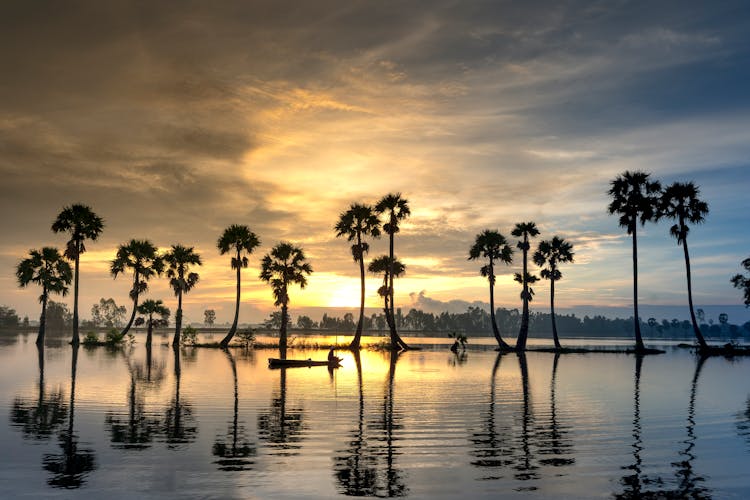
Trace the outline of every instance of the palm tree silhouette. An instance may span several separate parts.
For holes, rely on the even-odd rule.
[[[197,420],[193,413],[193,408],[192,404],[181,397],[181,367],[180,348],[173,345],[175,390],[174,396],[169,403],[165,410],[162,424],[163,426],[162,431],[168,449],[177,450],[188,444],[196,439],[198,431]]]
[[[172,245],[171,250],[166,253],[163,258],[167,266],[166,276],[170,279],[170,285],[178,299],[178,306],[175,317],[175,332],[172,345],[179,345],[182,320],[182,298],[184,293],[187,293],[195,286],[199,279],[199,274],[189,271],[189,266],[193,265],[200,266],[202,262],[199,254],[195,253],[193,247],[185,247],[181,245]]]
[[[147,338],[146,343],[147,347],[150,347],[152,342],[152,333],[154,327],[165,326],[168,324],[168,318],[170,314],[170,310],[164,306],[162,300],[157,300],[147,299],[137,307],[137,313],[148,317],[145,321],[140,317],[135,323],[137,325],[144,323],[147,325]],[[154,319],[154,315],[160,316],[158,318]]]
[[[746,277],[741,274],[737,274],[732,277],[730,281],[734,287],[743,291],[744,297],[744,303],[746,307],[750,307],[750,277]],[[744,260],[740,263],[746,271],[750,272],[750,257]]]
[[[400,231],[399,221],[407,218],[410,214],[410,209],[408,205],[408,200],[402,197],[400,193],[390,193],[382,198],[375,206],[375,211],[379,214],[386,214],[387,221],[383,225],[383,229],[389,236],[389,255],[391,266],[395,262],[394,251],[394,235]],[[392,321],[390,326],[392,339],[398,336],[396,329],[395,318],[394,295],[393,279],[394,279],[394,270],[390,268],[388,287],[390,298],[390,314]],[[408,346],[399,338],[401,347],[408,350]],[[396,345],[392,341],[392,346]]]
[[[232,256],[231,263],[231,268],[236,270],[236,302],[235,313],[233,323],[229,331],[220,344],[223,347],[227,347],[235,334],[237,329],[240,299],[241,268],[248,268],[248,258],[244,253],[251,254],[256,247],[260,245],[260,241],[254,232],[252,232],[248,226],[242,225],[231,225],[225,229],[217,244],[220,254],[223,255],[232,251],[236,254]]]
[[[227,471],[237,471],[250,470],[254,462],[250,457],[255,456],[257,452],[256,447],[248,441],[245,432],[245,426],[238,419],[239,408],[238,383],[237,370],[235,361],[230,351],[224,348],[224,352],[230,363],[232,371],[234,386],[234,404],[233,419],[230,427],[228,433],[215,441],[212,448],[212,454],[218,457],[217,463],[219,470]]]
[[[307,281],[306,276],[313,272],[311,265],[305,261],[305,256],[302,249],[287,242],[281,242],[274,247],[269,254],[265,255],[261,262],[261,268],[260,279],[269,283],[272,287],[276,306],[281,306],[281,321],[279,347],[281,360],[286,358],[287,342],[288,306],[289,302],[288,288],[290,284],[298,284],[301,288],[305,288]]]
[[[636,344],[636,352],[642,352],[646,350],[642,339],[638,309],[637,235],[636,231],[638,222],[643,226],[646,222],[656,220],[658,213],[658,206],[661,187],[660,182],[650,180],[650,174],[640,171],[626,171],[611,182],[608,193],[613,199],[608,208],[608,213],[620,215],[619,225],[627,229],[627,234],[632,234],[633,258],[634,321]]]
[[[529,237],[537,236],[539,232],[534,222],[526,222],[524,223],[517,223],[511,233],[514,237],[523,237],[516,246],[523,252],[523,273],[516,273],[514,279],[523,285],[523,289],[521,295],[523,301],[522,320],[520,329],[515,348],[519,351],[525,350],[528,335],[529,315],[529,308],[528,303],[532,300],[533,290],[528,287],[539,279],[528,272],[528,253],[530,249]]]
[[[50,293],[58,293],[65,296],[72,279],[72,271],[70,266],[56,248],[45,247],[40,250],[30,250],[29,257],[23,260],[17,265],[16,272],[17,283],[21,287],[26,287],[31,283],[35,283],[42,287],[42,293],[39,298],[42,307],[38,335],[36,341],[36,346],[43,346],[45,335],[45,323],[47,302]]]
[[[383,255],[372,260],[368,266],[368,272],[378,275],[383,274],[383,285],[379,288],[378,293],[384,300],[384,311],[390,332],[391,342],[391,349],[397,350],[402,349],[408,349],[408,347],[398,334],[395,328],[395,320],[391,314],[392,310],[389,302],[390,296],[388,282],[392,283],[391,271],[397,277],[403,276],[406,268],[398,259],[392,260],[389,256]]]
[[[357,241],[352,245],[351,250],[354,261],[359,263],[361,283],[360,312],[356,332],[354,338],[348,348],[353,351],[359,349],[364,320],[365,290],[365,275],[364,256],[369,250],[369,243],[362,241],[363,236],[371,236],[377,239],[380,235],[380,223],[371,206],[355,203],[346,211],[340,214],[339,219],[335,227],[337,237],[346,236],[348,241]]]
[[[63,209],[58,215],[51,228],[54,233],[65,232],[69,233],[71,238],[67,243],[67,247],[64,253],[65,257],[74,261],[74,298],[73,321],[73,331],[72,344],[78,345],[80,341],[78,324],[79,270],[80,255],[86,251],[85,240],[89,239],[93,241],[97,240],[103,229],[104,225],[103,219],[96,215],[88,206],[80,204],[74,204]]]
[[[551,241],[541,241],[535,254],[534,252],[533,261],[537,266],[542,267],[546,265],[547,267],[542,269],[540,273],[542,278],[550,280],[550,305],[553,337],[556,350],[562,349],[559,339],[556,326],[554,305],[555,287],[555,282],[562,278],[562,274],[557,267],[559,263],[573,262],[574,254],[572,250],[574,245],[555,235]]]
[[[148,290],[148,280],[157,275],[161,275],[164,267],[163,259],[157,253],[157,248],[148,240],[138,240],[132,239],[129,243],[120,245],[115,258],[111,263],[110,271],[114,278],[128,269],[133,271],[133,284],[129,295],[133,301],[133,309],[130,319],[121,333],[122,336],[127,333],[132,325],[137,311],[139,296]]]
[[[477,235],[475,242],[469,252],[468,260],[475,260],[481,257],[488,259],[488,264],[481,267],[480,274],[488,279],[489,283],[490,301],[490,314],[493,333],[499,345],[499,350],[510,350],[511,346],[502,339],[496,322],[494,302],[494,287],[496,280],[494,269],[494,265],[496,261],[503,262],[506,264],[511,264],[513,251],[503,235],[497,231],[485,230]]]
[[[677,244],[683,246],[686,269],[689,309],[694,332],[701,350],[705,351],[708,347],[698,325],[693,306],[690,263],[687,238],[690,229],[688,223],[698,224],[704,222],[709,210],[708,205],[698,198],[699,190],[692,182],[684,183],[675,182],[665,189],[661,198],[659,216],[668,218],[677,222],[670,229],[670,234],[677,239]]]

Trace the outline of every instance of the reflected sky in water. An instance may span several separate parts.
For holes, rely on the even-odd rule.
[[[0,346],[0,404],[6,419],[1,428],[0,485],[9,496],[42,495],[76,488],[96,496],[265,498],[355,496],[433,498],[437,497],[600,498],[677,497],[714,498],[750,496],[750,384],[750,359],[711,358],[702,362],[686,351],[669,347],[666,354],[641,358],[623,354],[498,354],[479,345],[457,357],[445,347],[395,354],[365,350],[357,357],[344,351],[343,368],[330,372],[324,367],[269,370],[265,362],[275,351],[178,350],[156,344],[150,352],[141,344],[119,350],[49,347],[40,355],[32,341],[19,336],[19,343]],[[325,359],[326,350],[292,350],[289,357]]]

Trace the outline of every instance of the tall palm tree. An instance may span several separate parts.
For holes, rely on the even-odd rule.
[[[646,222],[656,220],[658,213],[658,205],[661,192],[661,183],[650,179],[650,174],[642,171],[626,171],[610,182],[610,189],[607,193],[613,198],[608,207],[608,213],[619,215],[619,225],[627,229],[627,234],[632,235],[633,260],[634,321],[636,344],[636,351],[641,352],[646,350],[642,339],[638,309],[637,235],[636,231],[638,223],[644,226]]]
[[[254,232],[252,232],[248,226],[234,224],[226,228],[217,243],[221,256],[232,251],[231,268],[236,270],[236,302],[235,313],[233,323],[229,331],[220,344],[223,347],[227,347],[235,334],[237,329],[239,311],[241,287],[241,269],[248,267],[248,258],[244,253],[251,254],[256,247],[260,245],[260,241]]]
[[[147,319],[139,318],[136,321],[136,325],[146,323],[147,327],[147,336],[146,345],[150,346],[152,342],[152,333],[154,327],[165,326],[168,324],[168,319],[170,314],[170,310],[164,306],[162,300],[157,300],[147,299],[136,308],[138,313],[147,317]],[[154,314],[158,316],[158,318],[154,318]]]
[[[171,250],[164,255],[164,260],[167,265],[166,275],[170,280],[170,285],[178,299],[178,305],[175,317],[175,332],[172,345],[179,345],[182,320],[182,300],[183,294],[188,292],[195,286],[199,279],[199,275],[194,272],[190,272],[189,266],[193,265],[200,266],[202,262],[199,254],[195,253],[193,247],[185,247],[181,245],[172,245]]]
[[[40,250],[30,250],[29,257],[23,260],[17,265],[16,272],[17,282],[20,287],[26,287],[31,283],[35,283],[42,287],[42,293],[39,298],[42,308],[36,345],[41,347],[44,343],[46,310],[49,294],[56,293],[66,295],[73,276],[71,267],[56,248],[45,247]]]
[[[383,225],[383,229],[389,236],[389,254],[391,266],[395,262],[394,249],[394,235],[400,231],[399,222],[410,215],[410,209],[408,205],[408,200],[402,197],[400,193],[389,193],[378,202],[375,207],[375,211],[379,214],[385,214],[387,219]],[[393,281],[394,277],[394,272],[392,268],[389,273],[389,277],[390,313],[392,321],[391,325],[391,337],[397,337],[395,320],[394,293]],[[408,348],[404,342],[403,348]]]
[[[89,239],[93,241],[97,240],[103,229],[104,225],[103,219],[96,215],[88,206],[80,204],[74,204],[63,209],[58,215],[51,228],[54,233],[65,232],[71,234],[64,253],[65,257],[74,261],[74,298],[73,321],[73,335],[71,343],[75,345],[79,345],[79,322],[78,311],[80,255],[86,251],[85,240]]]
[[[350,350],[359,350],[364,320],[365,292],[365,275],[364,256],[369,250],[369,244],[361,239],[365,236],[370,236],[377,239],[380,235],[380,223],[371,206],[355,203],[346,211],[340,214],[339,219],[335,227],[337,237],[346,236],[348,241],[355,241],[351,248],[354,261],[359,263],[361,283],[360,312],[355,336],[349,346]]]
[[[743,291],[744,297],[744,303],[746,307],[750,307],[750,277],[746,277],[741,274],[737,274],[732,277],[730,281],[734,287]],[[746,271],[750,272],[750,256],[749,258],[743,260],[741,264]]]
[[[661,198],[659,216],[668,218],[676,222],[670,229],[670,233],[683,248],[686,268],[688,298],[690,313],[693,329],[701,350],[706,350],[708,346],[699,328],[694,311],[692,295],[691,272],[687,238],[690,229],[687,223],[699,224],[703,222],[709,211],[708,204],[698,198],[699,190],[692,182],[684,183],[676,182],[665,188]]]
[[[562,349],[560,344],[556,326],[554,306],[555,282],[562,278],[562,274],[557,267],[561,263],[573,262],[574,254],[572,244],[555,235],[551,241],[541,241],[535,254],[534,252],[533,261],[538,267],[548,266],[542,269],[540,273],[542,278],[550,280],[550,306],[553,337],[556,350]]]
[[[478,234],[476,237],[474,245],[470,248],[468,260],[475,260],[481,257],[488,259],[488,263],[480,268],[480,274],[488,279],[489,283],[490,303],[490,313],[493,333],[499,345],[499,350],[509,350],[512,348],[501,337],[496,321],[494,302],[494,287],[496,280],[494,269],[495,262],[502,262],[506,264],[511,264],[512,260],[513,250],[507,242],[506,238],[497,231],[487,229]]]
[[[390,331],[391,339],[391,350],[408,349],[408,346],[398,334],[395,327],[395,320],[393,316],[389,301],[391,297],[389,283],[392,283],[392,277],[399,277],[403,275],[406,269],[405,265],[397,259],[391,259],[388,255],[383,255],[372,260],[368,266],[368,272],[378,275],[383,275],[383,285],[379,288],[378,293],[384,300],[384,311]]]
[[[307,281],[306,276],[310,275],[313,271],[311,266],[306,260],[303,250],[287,242],[280,242],[270,252],[264,256],[261,262],[261,268],[260,279],[269,283],[272,287],[276,306],[281,306],[280,349],[280,355],[281,359],[286,359],[287,339],[288,310],[289,298],[288,289],[290,284],[298,284],[301,288],[305,288]]]
[[[126,334],[132,325],[137,311],[139,296],[148,290],[148,282],[152,277],[162,275],[164,264],[162,257],[157,254],[157,247],[148,240],[137,240],[133,239],[129,242],[119,246],[115,258],[111,263],[110,272],[114,278],[129,269],[133,271],[133,284],[129,294],[133,302],[133,308],[130,319],[122,331],[122,335]]]
[[[515,280],[523,285],[521,296],[523,303],[521,328],[516,343],[516,350],[521,351],[525,350],[528,335],[529,315],[529,301],[532,300],[533,291],[529,288],[529,284],[532,284],[539,279],[528,272],[528,253],[530,249],[529,238],[537,236],[539,232],[534,222],[527,222],[523,223],[517,223],[511,233],[514,237],[523,237],[516,246],[523,252],[523,273],[516,273]]]

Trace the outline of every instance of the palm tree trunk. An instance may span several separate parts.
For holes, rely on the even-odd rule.
[[[153,314],[149,314],[147,333],[146,345],[150,347],[152,343],[153,322],[152,315]],[[175,346],[174,342],[172,345]]]
[[[175,317],[175,332],[173,340],[172,345],[179,345],[180,340],[180,336],[182,317],[182,289],[180,288],[178,295],[178,306]]]
[[[524,234],[523,263],[523,273],[522,277],[523,283],[523,298],[522,319],[521,326],[515,348],[518,351],[525,351],[528,333],[529,315],[527,272],[528,238],[526,234]]]
[[[636,226],[634,223],[633,228],[633,253],[632,257],[633,261],[633,282],[634,304],[634,316],[635,328],[636,352],[642,352],[646,350],[642,338],[640,326],[640,320],[638,312],[638,277],[637,254],[637,243]]]
[[[689,306],[692,324],[695,335],[699,343],[699,348],[703,351],[707,350],[708,346],[703,336],[697,323],[694,311],[692,295],[691,276],[691,272],[689,255],[687,241],[685,237],[682,242],[684,251],[685,262],[686,266],[687,284]]]
[[[46,311],[48,296],[46,288],[44,287],[42,297],[42,309],[40,317],[40,322],[38,334],[36,341],[36,346],[40,347],[44,345],[45,336],[46,320]]]
[[[496,323],[496,317],[494,303],[494,272],[492,260],[490,260],[490,274],[489,278],[490,304],[490,313],[493,332],[499,346],[499,350],[509,350],[512,348],[502,338]]]
[[[78,324],[79,320],[78,313],[79,283],[79,273],[80,247],[80,242],[76,242],[75,274],[74,277],[74,298],[73,321],[73,335],[71,343],[75,346],[79,345],[80,340]]]
[[[235,313],[233,323],[229,331],[222,341],[220,342],[220,346],[226,348],[236,332],[238,320],[239,309],[240,303],[241,281],[241,276],[240,253],[238,249],[236,261],[237,262],[236,293],[236,302]]]
[[[133,298],[133,308],[130,319],[124,329],[122,330],[121,335],[124,336],[128,332],[132,325],[134,321],[136,313],[137,305],[138,305],[139,293],[136,291]],[[138,271],[135,271],[134,276],[134,290],[137,290],[138,285],[139,275]]]
[[[287,351],[287,335],[288,307],[285,302],[282,306],[282,311],[281,320],[282,322],[280,330],[280,341],[279,339],[280,357],[282,359],[286,359]]]
[[[359,250],[360,278],[361,276],[361,291],[360,310],[359,319],[354,339],[352,341],[349,346],[349,349],[353,351],[360,349],[360,342],[363,328],[365,300],[365,278],[364,255],[362,251],[361,235],[357,232],[357,242]]]
[[[392,330],[391,332],[392,336],[397,335],[396,331],[394,307],[394,237],[394,233],[391,231],[389,242],[389,255],[390,259],[389,264],[389,285],[390,307],[390,312],[392,320]],[[393,230],[393,215],[391,218],[391,230]]]
[[[561,350],[562,348],[559,341],[556,325],[554,306],[554,296],[555,292],[554,287],[555,280],[554,277],[554,273],[555,269],[551,268],[552,274],[550,281],[551,291],[550,297],[551,297],[550,307],[551,313],[552,329],[555,348],[557,350]]]

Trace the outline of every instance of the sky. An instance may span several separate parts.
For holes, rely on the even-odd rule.
[[[359,276],[347,243],[332,231],[339,214],[353,202],[374,204],[386,193],[401,192],[412,209],[396,240],[396,254],[407,266],[406,276],[396,282],[396,306],[436,311],[488,303],[487,283],[467,256],[477,232],[494,228],[508,237],[515,222],[535,221],[542,232],[535,242],[558,235],[574,243],[575,263],[565,266],[555,294],[559,308],[632,307],[631,241],[607,210],[609,181],[625,170],[646,170],[662,182],[695,181],[711,210],[705,224],[692,228],[689,236],[695,304],[731,306],[742,315],[742,295],[728,283],[750,252],[748,184],[750,180],[750,6],[746,2],[514,1],[246,1],[204,2],[68,1],[2,3],[0,36],[0,302],[33,319],[38,316],[38,290],[18,289],[13,269],[32,247],[65,246],[66,236],[50,232],[51,224],[64,205],[88,204],[106,223],[100,239],[87,245],[81,266],[81,313],[84,319],[101,296],[127,306],[130,275],[111,278],[108,267],[118,245],[133,238],[148,239],[164,250],[177,243],[193,246],[203,259],[200,284],[184,298],[186,321],[202,321],[204,309],[215,309],[219,323],[233,318],[235,274],[215,243],[229,224],[247,224],[262,240],[244,272],[240,321],[260,322],[274,308],[270,288],[258,279],[260,258],[282,239],[301,245],[314,269],[306,290],[291,290],[291,313],[320,317],[327,306],[350,311],[358,306]],[[669,236],[667,222],[639,229],[640,302],[652,305],[687,304],[683,252]],[[522,264],[518,251],[511,266],[498,268],[496,306],[520,307],[519,286],[511,280]],[[177,307],[165,279],[152,281],[148,296]],[[537,283],[533,310],[547,311],[549,283]],[[370,313],[379,306],[376,277],[367,282]],[[387,252],[387,239],[371,242],[371,258]]]

